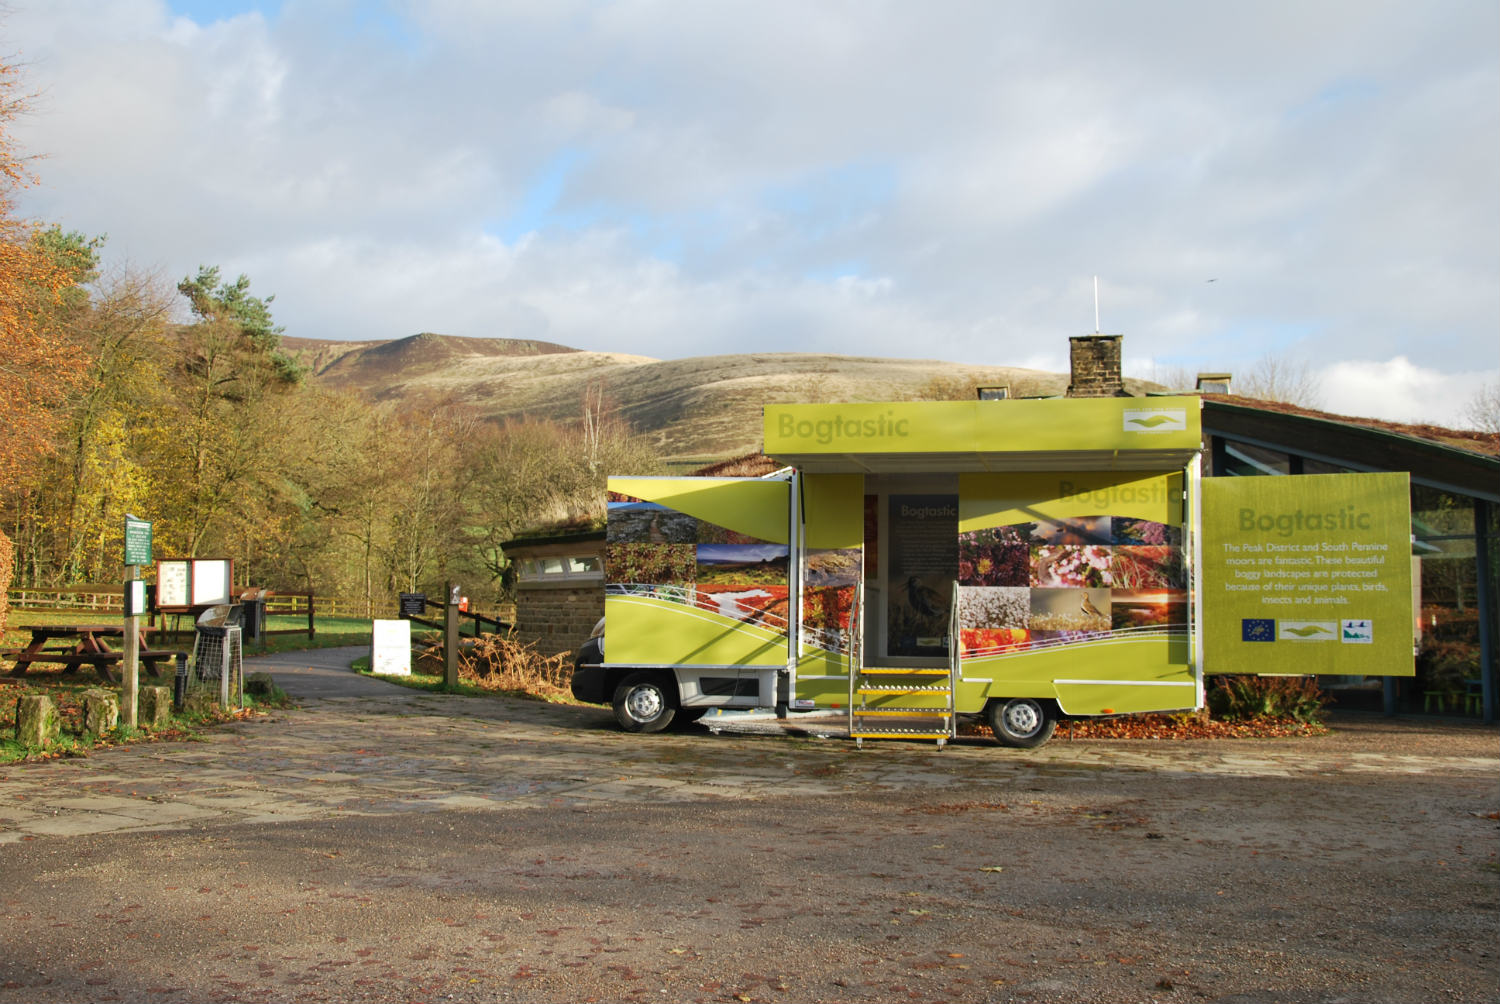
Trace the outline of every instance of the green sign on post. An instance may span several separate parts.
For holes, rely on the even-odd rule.
[[[1203,480],[1203,560],[1202,569],[1204,669],[1211,674],[1306,674],[1414,676],[1409,491],[1408,475],[1399,473],[1273,477],[1223,477]]]
[[[125,521],[124,542],[124,565],[148,565],[152,563],[152,522],[127,516]]]

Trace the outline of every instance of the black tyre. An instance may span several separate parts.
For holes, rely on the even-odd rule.
[[[668,727],[676,715],[676,702],[675,685],[670,691],[662,675],[649,672],[637,672],[626,676],[615,690],[612,705],[617,722],[627,732],[658,732]]]
[[[1039,747],[1051,737],[1056,728],[1056,715],[1050,702],[1027,698],[991,700],[986,707],[985,715],[997,741],[1003,746],[1026,749]]]

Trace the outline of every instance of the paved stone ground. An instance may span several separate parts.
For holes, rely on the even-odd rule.
[[[1054,742],[1026,754],[964,740],[942,751],[909,742],[854,747],[824,723],[750,723],[647,737],[618,733],[607,710],[420,693],[348,673],[346,649],[253,660],[304,706],[207,732],[200,743],[132,745],[81,759],[0,768],[1,1000],[528,999],[858,1000],[947,999],[1493,1000],[1500,982],[1495,810],[1500,809],[1500,748],[1494,728],[1347,718],[1329,739],[1250,742]]]

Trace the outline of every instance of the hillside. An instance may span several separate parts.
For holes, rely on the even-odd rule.
[[[767,403],[914,399],[933,381],[956,384],[1008,384],[1021,395],[1062,394],[1068,375],[1020,368],[978,366],[931,360],[905,360],[820,354],[764,353],[661,360],[624,354],[584,351],[550,343],[507,339],[467,338],[426,333],[387,342],[345,342],[284,338],[282,346],[311,366],[315,379],[335,388],[359,391],[373,401],[428,406],[443,402],[464,403],[493,418],[531,416],[560,419],[578,418],[587,389],[598,383],[605,396],[638,431],[654,436],[664,457],[679,461],[707,461],[754,452],[761,446],[760,408]],[[1138,382],[1127,380],[1127,386],[1138,391]]]

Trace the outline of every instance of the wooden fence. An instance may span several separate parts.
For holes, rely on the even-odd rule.
[[[12,609],[54,610],[73,612],[112,612],[123,615],[123,586],[81,586],[50,589],[38,589],[26,588],[9,590],[7,596]]]
[[[118,585],[91,584],[57,588],[11,588],[7,594],[12,609],[123,615],[123,587]],[[309,634],[317,617],[365,619],[366,600],[320,596],[309,593],[277,593],[267,599],[266,614],[276,616],[291,616],[309,618]],[[483,618],[509,623],[514,621],[514,606],[498,605]],[[377,600],[374,612],[375,616],[389,618],[397,616],[397,602],[393,597],[383,603]],[[302,629],[292,629],[292,633],[301,633]]]

